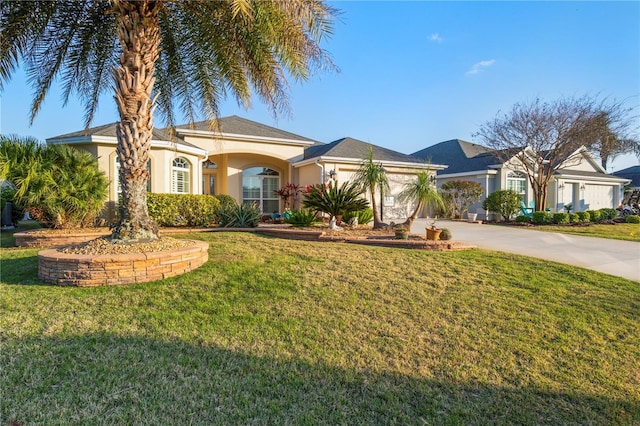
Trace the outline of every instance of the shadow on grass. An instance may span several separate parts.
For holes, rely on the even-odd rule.
[[[3,338],[0,361],[4,371],[0,376],[0,387],[7,390],[0,402],[0,423],[18,422],[22,424],[46,423],[53,419],[62,424],[415,424],[633,424],[640,421],[640,403],[636,400],[614,400],[603,397],[551,392],[531,387],[513,388],[415,378],[392,374],[344,370],[325,365],[314,365],[302,360],[256,356],[213,347],[206,347],[180,342],[169,342],[98,334],[67,339],[45,338],[25,339]]]
[[[38,263],[37,254],[39,249],[35,249],[23,250],[25,249],[13,250],[8,249],[2,252],[1,256],[0,275],[0,282],[5,284],[20,285],[36,285],[49,286],[50,284],[43,283],[38,277]]]

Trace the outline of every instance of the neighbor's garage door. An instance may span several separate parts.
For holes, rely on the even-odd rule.
[[[613,186],[601,185],[590,185],[586,184],[583,197],[584,201],[584,204],[587,209],[594,210],[602,208],[609,208],[613,207],[614,194],[613,191]]]

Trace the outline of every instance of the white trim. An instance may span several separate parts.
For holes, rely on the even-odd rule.
[[[254,141],[271,143],[304,146],[310,146],[315,144],[315,141],[305,141],[301,140],[259,136],[227,133],[222,133],[213,131],[209,131],[185,129],[176,128],[176,133],[179,134],[191,136],[205,136],[216,139],[238,139],[242,141]]]
[[[617,184],[624,183],[628,181],[628,179],[619,178],[611,176],[588,176],[580,175],[564,174],[563,173],[554,175],[556,180],[566,180],[570,179],[578,181],[600,182],[603,184]]]
[[[498,174],[498,170],[477,170],[479,171],[460,172],[456,173],[444,174],[438,174],[437,177],[440,178],[448,178],[468,176],[472,175],[475,176],[490,175],[494,175]]]
[[[65,144],[69,145],[91,143],[103,143],[117,145],[117,138],[110,136],[102,136],[91,135],[87,136],[79,136],[67,138],[56,138],[46,139],[47,144]],[[168,148],[172,149],[175,147],[179,147],[179,151],[184,153],[191,154],[198,156],[208,156],[208,151],[195,147],[188,146],[178,142],[173,142],[162,140],[151,139],[151,147],[156,148]]]
[[[320,162],[331,163],[331,162],[347,164],[360,164],[363,160],[345,157],[334,157],[320,156],[298,162],[293,164],[294,167],[299,167]],[[420,163],[405,162],[395,161],[373,160],[387,166],[392,166],[413,168],[433,170],[435,171],[444,169],[448,167],[447,165]]]

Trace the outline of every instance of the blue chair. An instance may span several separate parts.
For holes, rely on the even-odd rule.
[[[522,215],[529,217],[531,217],[533,216],[534,208],[532,207],[527,207],[523,201],[520,201]]]

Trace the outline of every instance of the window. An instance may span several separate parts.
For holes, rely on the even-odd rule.
[[[190,178],[190,166],[188,161],[181,157],[179,157],[173,160],[172,167],[171,192],[176,193],[185,194],[190,192],[190,186],[189,188]]]
[[[119,194],[123,191],[120,183],[120,162],[118,157],[115,157],[115,177],[114,181],[116,193]],[[151,192],[151,160],[148,160],[147,163],[148,178],[147,183],[147,192]]]
[[[520,195],[522,200],[524,200],[526,193],[527,182],[526,175],[521,172],[510,172],[507,176],[507,189],[516,191]]]
[[[280,178],[278,172],[269,168],[261,167],[253,167],[243,171],[242,185],[243,193],[242,198],[244,203],[251,203],[255,202],[260,208],[261,212],[266,213],[278,212],[280,207],[280,201],[276,192],[280,187]]]

